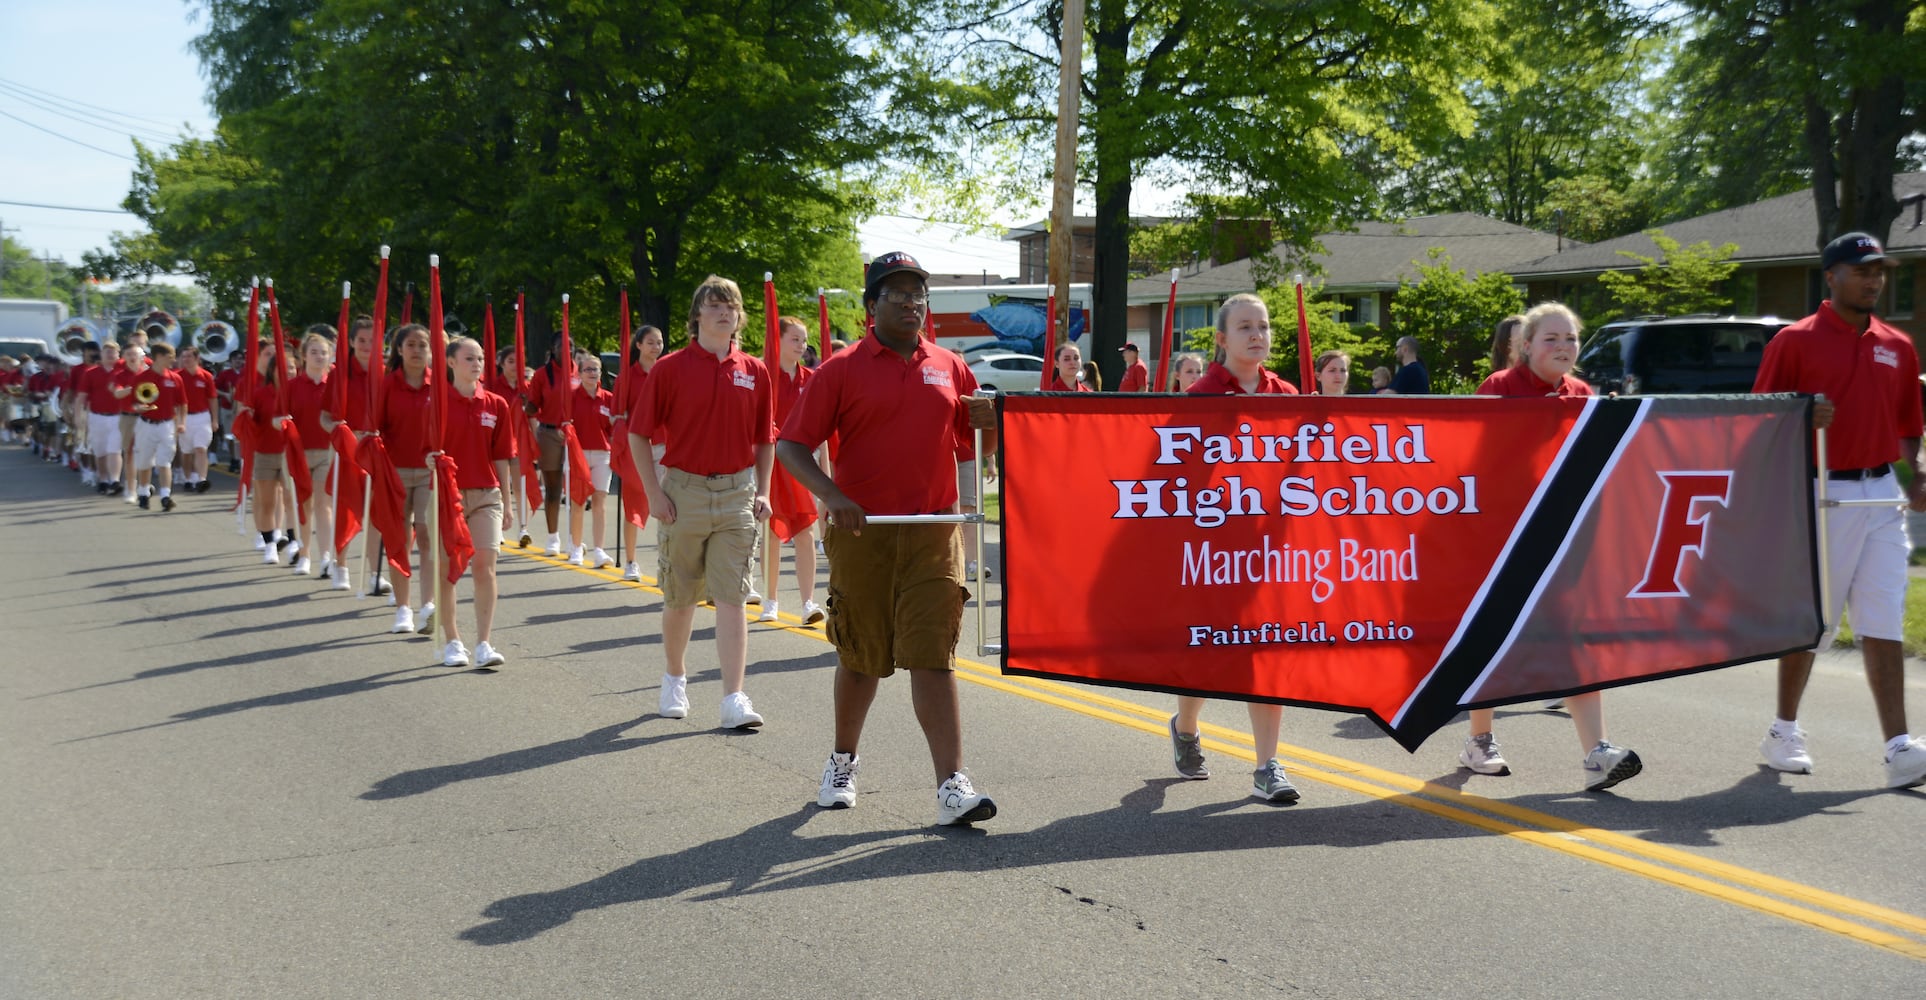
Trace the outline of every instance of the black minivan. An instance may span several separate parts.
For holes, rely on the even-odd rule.
[[[1789,322],[1775,317],[1686,316],[1673,318],[1644,318],[1603,324],[1582,348],[1576,371],[1597,393],[1644,394],[1750,393],[1767,341]]]

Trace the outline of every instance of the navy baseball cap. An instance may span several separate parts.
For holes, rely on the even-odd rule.
[[[1840,236],[1827,244],[1822,253],[1822,270],[1828,270],[1838,264],[1859,264],[1871,262],[1884,262],[1895,263],[1891,257],[1887,256],[1878,240],[1869,234],[1862,232],[1851,232]]]
[[[876,299],[881,282],[891,275],[899,273],[912,273],[927,280],[929,273],[908,253],[900,251],[892,251],[877,256],[868,264],[864,298],[868,300]]]

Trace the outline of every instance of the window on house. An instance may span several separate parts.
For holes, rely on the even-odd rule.
[[[1908,262],[1895,269],[1888,284],[1890,308],[1887,314],[1890,318],[1901,319],[1910,319],[1915,313],[1915,300],[1919,275],[1919,265]]]

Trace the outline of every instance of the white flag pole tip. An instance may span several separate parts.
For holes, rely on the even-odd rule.
[[[389,258],[391,249],[389,245],[381,245],[379,248],[379,252],[381,259],[385,260]]]
[[[439,268],[439,254],[431,254],[429,260],[431,268]]]

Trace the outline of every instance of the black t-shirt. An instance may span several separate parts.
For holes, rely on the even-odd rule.
[[[1416,360],[1401,367],[1394,375],[1388,387],[1391,391],[1401,395],[1422,395],[1429,394],[1428,373],[1420,361]]]

